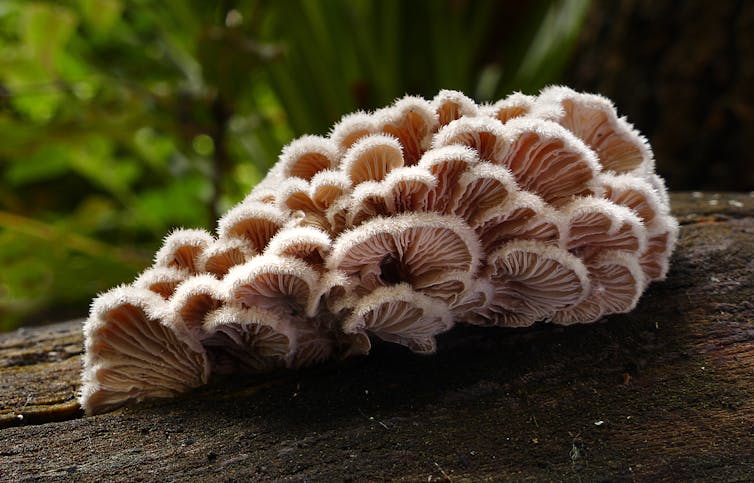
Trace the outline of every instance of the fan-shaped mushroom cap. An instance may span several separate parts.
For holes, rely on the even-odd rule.
[[[406,96],[396,102],[393,106],[379,111],[375,113],[376,122],[382,132],[393,136],[398,139],[403,149],[403,158],[405,166],[411,166],[416,164],[423,154],[430,146],[433,134],[437,129],[439,122],[438,116],[429,102],[422,98],[413,96]]]
[[[391,170],[404,165],[401,145],[396,138],[386,135],[376,134],[363,137],[353,144],[345,154],[341,164],[341,169],[350,179],[354,186],[366,181],[381,181]]]
[[[439,130],[432,142],[432,149],[453,145],[462,145],[475,149],[479,158],[488,161],[493,161],[497,159],[501,150],[508,142],[503,126],[498,120],[487,117],[473,117],[469,118],[461,118],[450,123]]]
[[[256,307],[263,310],[288,312],[313,316],[317,309],[318,301],[317,285],[319,278],[318,272],[304,262],[295,258],[270,255],[256,257],[246,264],[235,267],[227,274],[223,282],[228,296],[232,303],[247,307]]]
[[[645,250],[647,242],[646,229],[642,226],[641,219],[630,209],[616,204],[604,199],[590,198],[583,198],[575,201],[563,208],[564,222],[564,230],[562,234],[561,245],[567,249],[585,258],[593,257],[600,250],[622,250],[639,254]]]
[[[197,340],[202,340],[206,335],[203,329],[204,322],[207,315],[221,307],[228,299],[221,281],[208,274],[201,274],[189,278],[178,286],[170,300],[165,312],[160,318],[176,329],[188,332]]]
[[[427,210],[448,213],[447,206],[449,199],[455,188],[457,181],[468,168],[479,161],[476,151],[470,147],[458,145],[447,146],[427,151],[421,159],[418,166],[427,170],[437,179],[436,187],[428,193],[427,204]]]
[[[517,239],[537,240],[547,243],[555,244],[559,243],[563,222],[563,218],[559,211],[548,205],[538,196],[524,191],[512,192],[510,197],[502,204],[487,210],[478,216],[476,231],[480,238],[484,251],[488,253],[496,249],[507,241]]]
[[[339,122],[332,129],[329,137],[334,142],[341,152],[344,152],[362,137],[377,132],[375,121],[371,115],[362,111],[344,115]]]
[[[632,209],[641,219],[647,230],[651,232],[654,228],[656,217],[665,214],[669,211],[667,206],[663,205],[655,189],[646,181],[635,176],[623,175],[601,174],[598,181],[603,187],[605,198],[619,205]]]
[[[200,256],[198,266],[200,271],[208,272],[221,279],[233,266],[240,265],[251,259],[256,254],[254,251],[244,239],[236,238],[221,238],[216,240],[205,249]]]
[[[645,277],[639,264],[636,255],[620,251],[605,251],[589,263],[588,267],[591,284],[589,295],[580,303],[556,312],[552,318],[555,323],[568,325],[578,323],[586,323],[598,320],[605,315],[628,312],[634,308],[645,287]]]
[[[390,287],[381,287],[361,299],[356,306],[352,315],[343,323],[343,330],[347,333],[356,333],[365,331],[385,340],[401,344],[421,353],[431,353],[435,351],[436,346],[434,337],[438,334],[449,330],[453,324],[448,306],[442,302],[415,291],[407,284],[400,284]]]
[[[414,289],[419,292],[432,297],[440,299],[447,304],[452,309],[458,306],[465,298],[466,294],[474,285],[474,280],[472,274],[466,271],[451,271],[440,275],[436,278],[428,278],[420,282],[415,284]]]
[[[461,117],[475,117],[478,113],[478,108],[475,102],[461,92],[452,90],[441,90],[432,101],[432,105],[438,116],[440,126],[444,126]]]
[[[181,269],[174,267],[157,266],[149,268],[140,274],[138,278],[134,281],[133,286],[140,289],[147,289],[162,296],[165,299],[169,299],[172,295],[179,284],[190,276],[192,273],[185,269]]]
[[[155,256],[155,260],[154,265],[158,267],[173,267],[181,269],[185,269],[193,273],[197,272],[197,261],[203,250],[213,242],[214,238],[207,231],[196,229],[177,229],[165,238],[162,246]]]
[[[322,210],[326,210],[340,197],[351,190],[351,180],[346,174],[340,171],[322,171],[312,179],[311,184],[310,195],[316,206]]]
[[[149,398],[171,397],[206,383],[209,376],[209,366],[203,346],[187,334],[167,326],[154,316],[166,302],[158,295],[148,290],[121,286],[98,297],[93,303],[90,315],[84,326],[86,352],[79,401],[87,414],[97,414],[131,402],[139,402]]]
[[[504,204],[510,195],[518,190],[512,174],[507,168],[486,162],[481,162],[470,166],[460,177],[457,181],[449,199],[449,208],[451,212],[463,218],[470,226],[475,227],[480,223],[480,216],[492,208]]]
[[[622,173],[634,171],[640,173],[651,171],[653,167],[653,156],[648,143],[625,119],[617,116],[615,108],[609,100],[599,95],[578,93],[566,87],[555,86],[543,89],[536,102],[543,107],[540,110],[542,117],[558,122],[582,140],[596,152],[604,169]]]
[[[283,167],[284,176],[301,178],[307,181],[311,180],[314,175],[324,170],[329,169],[336,164],[338,155],[338,148],[330,139],[318,136],[304,136],[295,140],[289,144],[283,149],[279,162]]]
[[[282,230],[270,240],[267,248],[265,254],[296,258],[305,261],[312,267],[316,269],[321,267],[330,250],[331,240],[328,234],[321,230],[311,227],[295,227]]]
[[[423,284],[428,280],[434,280],[447,271],[466,271],[472,273],[476,272],[481,252],[478,239],[472,230],[457,217],[428,213],[415,213],[371,220],[348,232],[343,233],[335,242],[326,266],[331,270],[341,270],[358,281],[359,285],[368,290],[381,286],[404,282]]]
[[[640,262],[648,281],[653,281],[664,280],[667,274],[669,267],[669,261],[676,243],[678,234],[678,224],[675,219],[667,214],[657,218],[658,229],[653,234],[649,236],[646,250],[640,255]]]
[[[505,124],[504,133],[509,141],[500,149],[495,162],[507,166],[512,172],[521,188],[536,193],[549,203],[559,206],[568,201],[574,196],[592,193],[592,185],[594,177],[599,171],[599,164],[593,151],[571,133],[556,123],[529,118],[516,118]]]
[[[296,350],[296,330],[288,319],[281,317],[277,313],[263,311],[257,308],[248,308],[226,305],[208,315],[203,327],[206,337],[203,342],[208,351],[208,356],[214,372],[221,374],[227,374],[239,371],[246,373],[260,373],[287,366]]]
[[[226,213],[218,222],[218,233],[220,238],[241,238],[247,241],[251,250],[255,253],[262,253],[269,241],[286,222],[287,218],[280,210],[271,205],[258,203],[241,203]]]
[[[488,107],[483,108],[484,113],[499,120],[500,122],[505,123],[512,119],[527,115],[533,110],[536,99],[535,97],[516,92],[507,97],[498,101],[494,104]]]
[[[581,302],[588,295],[589,285],[588,272],[581,260],[563,249],[534,241],[519,240],[508,243],[488,256],[488,264],[490,272],[490,280],[495,290],[493,299],[489,305],[497,324],[512,326],[524,326],[551,316],[554,312]]]

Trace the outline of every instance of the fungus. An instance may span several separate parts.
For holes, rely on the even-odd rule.
[[[516,93],[493,104],[480,106],[460,92],[443,90],[431,101],[409,96],[373,113],[359,112],[342,117],[327,136],[305,136],[285,146],[278,162],[244,200],[221,217],[215,233],[183,229],[170,233],[150,266],[131,285],[121,286],[96,298],[85,326],[86,345],[80,402],[89,415],[146,399],[174,396],[206,383],[212,374],[256,373],[307,366],[337,357],[367,354],[374,339],[400,344],[422,354],[436,351],[435,337],[458,323],[521,328],[541,321],[567,325],[591,322],[633,309],[650,282],[666,277],[679,226],[670,213],[665,183],[654,172],[653,154],[646,140],[602,97],[551,86],[535,97]]]

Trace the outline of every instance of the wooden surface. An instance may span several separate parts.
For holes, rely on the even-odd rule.
[[[0,481],[30,478],[102,480],[307,479],[311,480],[404,478],[409,480],[496,479],[594,480],[599,479],[754,479],[754,194],[674,194],[672,206],[682,225],[680,241],[667,282],[652,285],[632,314],[611,317],[603,323],[565,328],[543,325],[524,330],[458,328],[442,337],[438,354],[424,358],[392,345],[379,344],[371,356],[295,373],[276,374],[263,379],[222,380],[182,398],[130,408],[95,417],[83,418],[75,402],[82,349],[81,320],[0,335]]]

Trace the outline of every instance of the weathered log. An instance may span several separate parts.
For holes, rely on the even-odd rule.
[[[610,317],[605,322],[567,328],[541,325],[525,330],[457,328],[441,338],[436,356],[418,356],[390,344],[378,344],[370,356],[303,371],[220,381],[182,398],[140,405],[95,417],[82,417],[75,401],[82,349],[81,320],[0,335],[0,481],[25,478],[106,480],[235,478],[240,479],[483,479],[710,479],[743,480],[754,478],[754,194],[674,194],[673,208],[683,227],[667,282],[652,285],[633,313]]]

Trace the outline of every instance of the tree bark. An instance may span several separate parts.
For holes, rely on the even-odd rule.
[[[534,479],[541,480],[658,479],[746,480],[754,477],[754,194],[678,194],[672,196],[674,211],[683,226],[668,280],[651,286],[633,313],[610,317],[602,323],[569,327],[542,325],[523,330],[457,328],[441,337],[437,355],[420,357],[390,344],[378,344],[370,356],[298,372],[218,381],[182,398],[145,404],[94,417],[83,417],[75,401],[82,351],[81,320],[0,335],[0,481],[26,478],[103,480],[308,479]]]

